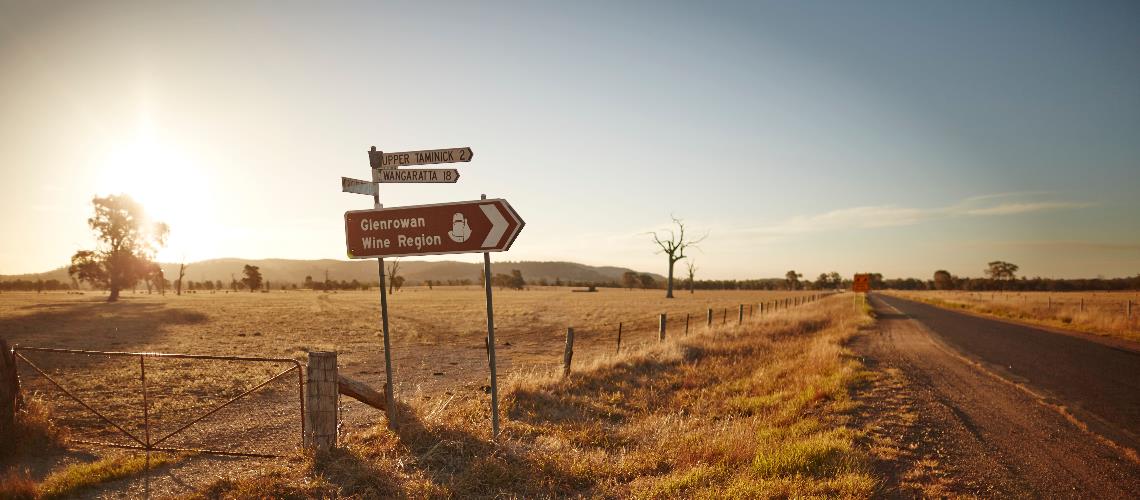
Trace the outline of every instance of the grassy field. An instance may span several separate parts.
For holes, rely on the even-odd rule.
[[[166,295],[126,294],[119,303],[106,304],[100,294],[0,293],[0,336],[23,346],[116,351],[143,351],[275,357],[303,360],[309,350],[337,350],[342,372],[380,388],[384,382],[377,292],[298,292]],[[690,336],[706,330],[706,311],[714,308],[716,328],[731,327],[737,320],[741,303],[746,305],[746,321],[761,319],[758,306],[762,303],[769,318],[775,302],[811,295],[805,292],[681,292],[675,300],[665,300],[661,291],[602,290],[596,293],[575,293],[564,287],[495,292],[496,338],[501,380],[543,380],[560,364],[566,327],[576,328],[575,370],[615,358],[618,323],[622,326],[623,352],[634,352],[657,341],[657,314],[668,314],[667,335],[670,340],[685,336],[685,319],[688,314]],[[397,399],[411,408],[427,408],[457,400],[486,402],[485,307],[481,288],[409,288],[389,298]],[[192,418],[289,367],[287,363],[252,363],[146,358],[149,419],[154,436],[165,436]],[[299,441],[297,379],[291,376],[279,380],[164,443],[170,446],[281,453],[294,449]],[[139,358],[76,355],[22,351],[30,360],[101,413],[141,439],[144,433]],[[131,439],[60,393],[46,378],[23,366],[25,390],[43,399],[74,438],[129,444]],[[349,405],[345,415],[346,431],[358,432],[382,418],[376,410]],[[51,464],[39,464],[31,476],[39,481],[53,471]]]
[[[961,309],[992,316],[1132,341],[1140,343],[1140,292],[996,292],[938,291],[890,291],[886,293],[941,306]],[[1132,301],[1132,317],[1128,316],[1128,301]]]
[[[326,456],[298,457],[292,465],[255,478],[217,481],[194,496],[203,498],[410,497],[619,497],[674,498],[870,497],[877,491],[877,481],[856,441],[861,432],[848,425],[854,405],[848,392],[864,375],[861,366],[842,346],[869,318],[851,306],[850,297],[839,296],[737,325],[720,326],[661,344],[651,344],[585,364],[567,378],[512,375],[504,385],[504,428],[498,442],[491,442],[485,400],[410,401],[402,410],[402,427],[396,434],[379,425],[347,435],[344,448]]]

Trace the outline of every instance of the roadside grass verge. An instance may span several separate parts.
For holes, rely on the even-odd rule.
[[[934,291],[917,292],[909,291],[888,291],[892,295],[949,309],[957,309],[1019,322],[1127,340],[1140,343],[1140,301],[1135,300],[1135,293],[1073,293],[1019,292],[1014,296],[996,293],[985,293]],[[1126,305],[1128,300],[1133,300],[1134,313],[1132,319],[1127,316]],[[1113,300],[1114,295],[1119,299]]]
[[[143,473],[146,466],[146,455],[139,453],[113,455],[92,462],[73,464],[51,473],[37,486],[38,497],[44,499],[73,497],[86,489],[105,483],[124,478],[133,477]],[[180,457],[164,453],[151,453],[149,467],[153,469],[176,462]]]
[[[45,450],[62,448],[68,436],[67,429],[57,424],[52,416],[48,406],[36,395],[26,396],[16,412],[11,442],[0,448],[0,464],[16,461],[22,456],[44,452]]]
[[[486,399],[418,401],[401,408],[401,429],[393,434],[382,425],[347,436],[341,448],[325,455],[297,455],[291,466],[257,478],[219,481],[192,496],[197,498],[409,497],[685,497],[694,498],[819,496],[869,497],[877,486],[866,455],[854,445],[859,433],[849,426],[852,387],[866,377],[862,367],[843,346],[869,318],[842,295],[734,327],[722,327],[577,365],[569,379],[550,373],[517,374],[505,382],[502,401],[503,431],[495,443],[490,438]]]
[[[29,474],[12,467],[0,476],[0,498],[9,499],[39,499],[72,498],[93,487],[120,479],[134,477],[144,472],[146,465],[145,454],[116,454],[95,461],[72,464],[50,473],[41,481],[37,483]],[[152,453],[149,467],[153,469],[179,461],[180,457],[163,453]]]

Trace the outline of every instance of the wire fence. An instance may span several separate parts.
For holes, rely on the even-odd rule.
[[[499,380],[518,374],[556,372],[563,362],[567,328],[574,329],[574,360],[577,364],[658,342],[661,334],[661,313],[657,314],[560,325],[535,320],[532,327],[500,327],[496,317],[496,345]],[[484,332],[470,332],[450,338],[445,335],[436,335],[439,341],[403,341],[395,335],[391,346],[396,396],[400,398],[420,397],[430,399],[440,394],[449,396],[458,391],[472,390],[482,392],[488,391],[487,345]],[[696,309],[671,309],[665,311],[665,337],[670,339],[702,331],[706,328],[737,325],[818,300],[828,294],[813,292],[746,303],[719,303]],[[367,372],[375,383],[383,383],[382,368],[380,364]]]
[[[279,457],[300,445],[303,432],[303,380],[301,364],[293,359],[101,351],[14,346],[22,392],[47,404],[57,422],[67,428],[73,442],[150,451],[190,451],[218,455],[261,457]]]

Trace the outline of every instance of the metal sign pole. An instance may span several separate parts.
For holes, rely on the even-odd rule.
[[[484,251],[484,283],[487,311],[487,339],[490,375],[492,422],[493,438],[499,434],[499,420],[495,347],[492,293],[490,253]],[[480,199],[486,199],[485,193]]]
[[[393,373],[390,349],[389,330],[389,321],[385,278],[384,259],[381,257],[377,259],[380,292],[383,342],[386,375],[385,390],[388,426],[389,430],[397,430],[397,420],[394,394]],[[383,208],[379,198],[378,185],[373,195],[375,209]]]

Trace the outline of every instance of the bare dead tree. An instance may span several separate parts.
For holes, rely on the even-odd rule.
[[[183,277],[184,279],[186,265],[184,261],[180,265],[179,274],[178,278],[176,282],[176,295],[181,296]]]
[[[400,264],[400,258],[391,259],[387,264],[387,271],[389,288],[388,293],[392,295],[398,287],[396,286]]]
[[[686,240],[685,230],[685,226],[682,220],[676,217],[670,217],[676,226],[676,230],[672,229],[668,230],[668,238],[665,238],[656,232],[651,233],[655,243],[661,248],[660,253],[666,254],[668,259],[668,270],[666,298],[673,298],[673,288],[674,266],[676,262],[685,258],[684,252],[688,247],[696,248],[696,245],[707,238],[708,234],[693,240]]]
[[[686,264],[688,279],[688,284],[690,293],[693,294],[694,293],[695,279],[695,273],[698,268],[697,268],[695,264],[695,260],[690,259]]]

